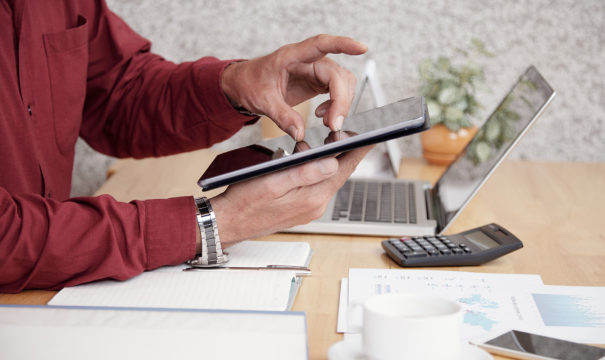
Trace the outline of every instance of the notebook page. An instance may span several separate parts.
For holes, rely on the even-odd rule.
[[[265,267],[268,265],[281,265],[304,266],[307,258],[310,252],[310,247],[308,243],[302,242],[284,242],[252,241],[242,241],[224,250],[229,254],[229,261],[227,266],[236,267]],[[164,266],[154,271],[180,271],[191,266],[184,264],[174,266]]]
[[[151,308],[216,309],[285,311],[288,302],[292,280],[295,276],[293,271],[231,271],[209,272],[180,272],[155,271],[147,272],[125,281],[103,281],[62,289],[47,305],[72,306],[136,307]]]

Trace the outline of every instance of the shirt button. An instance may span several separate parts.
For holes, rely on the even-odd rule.
[[[30,117],[32,115],[32,111],[30,106],[28,104],[28,110]]]

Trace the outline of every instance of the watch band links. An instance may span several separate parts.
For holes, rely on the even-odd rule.
[[[224,253],[221,246],[216,219],[209,200],[205,197],[195,198],[196,210],[196,216],[201,235],[202,247],[201,245],[202,252],[193,259],[187,261],[188,264],[197,267],[212,267],[219,266],[228,262],[228,254]]]

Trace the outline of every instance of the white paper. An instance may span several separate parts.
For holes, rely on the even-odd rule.
[[[304,313],[278,312],[271,313],[219,311],[140,310],[108,309],[95,310],[54,307],[0,307],[0,360],[52,359],[72,360],[121,359],[193,359],[197,358],[220,359],[257,359],[261,360],[308,359],[305,317]]]
[[[63,289],[47,304],[65,306],[93,306],[161,308],[206,309],[261,310],[285,311],[290,293],[291,281],[295,276],[293,271],[221,271],[219,272],[147,272],[126,281],[106,281],[91,283]]]
[[[341,278],[341,285],[339,301],[339,310],[337,320],[337,333],[346,333],[348,328],[348,321],[347,317],[348,307],[348,291],[349,287],[347,278]]]
[[[497,288],[507,288],[518,285],[543,286],[540,275],[501,274],[448,271],[425,270],[387,269],[349,269],[349,279],[348,302],[361,301],[371,296],[388,293],[411,292],[425,292],[438,293],[442,295],[452,293],[457,295],[469,293],[488,293]],[[348,305],[346,308],[340,307],[338,315],[339,319],[338,324],[343,324],[338,328],[338,332],[349,332],[347,327],[348,321]],[[351,315],[358,317],[357,321],[361,323],[361,312]]]
[[[349,303],[375,295],[386,293],[429,293],[449,298],[461,304],[465,309],[463,332],[463,339],[469,340],[487,333],[498,328],[514,329],[577,342],[599,344],[605,344],[605,287],[572,287],[543,285],[539,277],[532,275],[515,275],[413,270],[373,270],[351,269],[349,276]]]
[[[101,281],[63,289],[47,304],[51,305],[72,306],[154,307],[171,308],[259,310],[268,310],[281,311],[286,310],[292,284],[292,280],[295,276],[293,271],[257,271],[253,270],[237,271],[229,270],[217,271],[182,272],[186,266],[180,265],[160,269],[144,273],[126,281]],[[269,265],[286,265],[303,266],[310,252],[309,243],[244,241],[229,248],[230,258],[229,266],[246,267],[263,267]]]

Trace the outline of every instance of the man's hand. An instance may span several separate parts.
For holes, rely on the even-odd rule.
[[[344,119],[347,115],[355,93],[356,79],[354,75],[325,56],[329,53],[340,54],[359,55],[367,52],[367,46],[350,38],[325,35],[320,35],[297,43],[284,46],[271,54],[248,61],[231,64],[224,70],[221,81],[223,90],[231,103],[237,107],[241,106],[254,113],[268,116],[284,131],[288,133],[294,140],[299,141],[304,138],[304,123],[302,118],[292,107],[319,94],[330,93],[330,99],[318,106],[315,112],[316,116],[324,118],[323,123],[333,131],[340,130]]]
[[[217,222],[221,243],[225,248],[241,240],[259,237],[293,226],[308,223],[320,217],[324,212],[331,198],[349,177],[361,160],[373,146],[369,146],[347,152],[337,157],[329,157],[263,176],[229,186],[225,192],[211,199]]]

